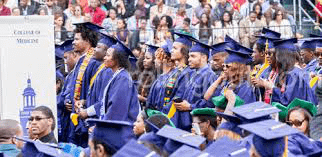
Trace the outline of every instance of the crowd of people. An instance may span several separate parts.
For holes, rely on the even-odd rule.
[[[227,0],[201,0],[197,1],[177,0],[86,0],[80,1],[68,0],[22,0],[17,4],[16,0],[2,0],[0,3],[0,16],[5,15],[19,16],[20,15],[53,15],[55,20],[55,38],[57,44],[69,39],[73,38],[73,31],[76,27],[72,25],[81,22],[91,22],[103,27],[111,35],[116,36],[123,41],[129,46],[131,50],[141,47],[147,42],[151,44],[159,46],[163,45],[166,40],[174,38],[171,33],[178,31],[191,35],[204,43],[211,45],[222,42],[226,34],[246,47],[252,48],[255,40],[254,35],[258,35],[263,27],[267,27],[282,34],[282,38],[288,38],[295,37],[296,33],[294,19],[290,13],[284,9],[281,3],[276,0],[263,0],[249,1],[247,0],[243,3]]]
[[[44,14],[55,14],[56,43],[55,49],[56,63],[57,116],[47,106],[37,106],[32,112],[27,125],[28,135],[24,135],[18,121],[7,119],[0,120],[0,156],[90,156],[94,157],[109,156],[238,156],[265,157],[300,156],[320,156],[322,149],[322,110],[321,106],[322,92],[322,36],[316,35],[303,39],[296,39],[286,15],[278,2],[261,1],[250,3],[247,0],[238,12],[231,3],[224,0],[216,1],[216,5],[202,0],[199,6],[193,7],[182,0],[177,4],[173,0],[139,1],[116,1],[111,2],[92,0],[88,3],[83,1],[69,2],[53,1],[47,0],[45,5],[36,5],[40,2],[20,0],[19,4],[25,6],[18,9],[22,15],[28,15],[31,9],[38,10]],[[0,1],[0,13],[7,12],[3,4],[10,5],[9,1]],[[54,134],[54,129],[58,130],[58,140]],[[200,27],[193,31],[192,26]],[[216,29],[218,27],[231,29]],[[274,27],[284,25],[288,27]]]

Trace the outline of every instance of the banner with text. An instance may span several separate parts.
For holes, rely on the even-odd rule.
[[[34,108],[41,105],[48,106],[53,111],[54,115],[57,115],[56,106],[55,69],[54,34],[53,16],[0,16],[0,119],[14,119],[20,121],[21,124],[24,130],[24,135],[27,136],[27,129],[26,129],[29,117]],[[55,130],[55,134],[57,138],[57,133]]]

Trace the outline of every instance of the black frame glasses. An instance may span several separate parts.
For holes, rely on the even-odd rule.
[[[27,119],[31,122],[34,120],[39,121],[43,119],[49,119],[49,117],[41,117],[38,116],[34,117],[30,117]]]

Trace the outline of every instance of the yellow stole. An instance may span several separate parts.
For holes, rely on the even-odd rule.
[[[101,64],[94,76],[91,78],[90,83],[90,87],[91,89],[94,82],[95,81],[98,74],[102,71],[105,66],[104,62],[103,64]]]
[[[318,76],[313,77],[310,81],[310,86],[311,88],[315,85],[318,80]]]
[[[172,118],[176,112],[176,106],[175,108],[174,104],[172,104],[170,109],[167,115],[168,118]],[[181,69],[180,71],[182,72],[187,66],[185,64]]]
[[[79,70],[76,81],[74,94],[74,98],[75,100],[79,100],[80,98],[81,89],[83,77],[86,69],[88,65],[90,60],[92,57],[94,53],[94,48],[92,48],[88,50],[82,63]]]
[[[256,78],[258,78],[263,72],[263,71],[269,67],[269,64],[268,63],[264,63],[264,64],[257,73],[255,77]]]

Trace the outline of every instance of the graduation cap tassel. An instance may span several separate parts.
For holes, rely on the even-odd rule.
[[[285,136],[285,146],[284,150],[283,157],[288,157],[288,136]]]
[[[268,51],[269,45],[268,39],[266,39],[265,48],[265,53],[269,52]],[[264,64],[268,64],[268,61],[266,56],[265,55],[265,60]]]

